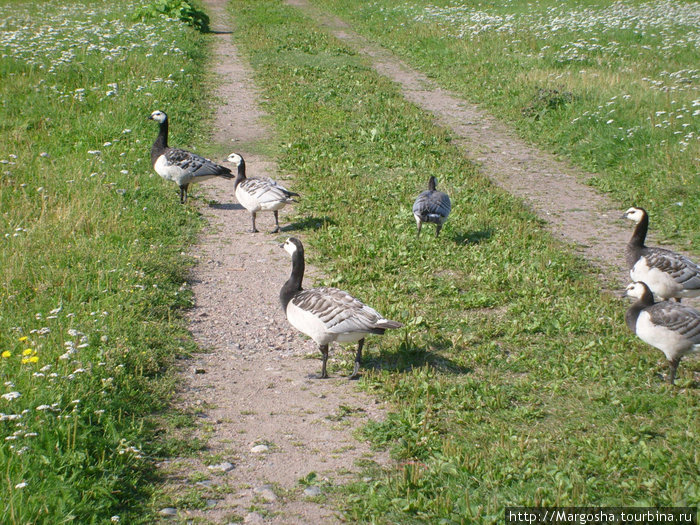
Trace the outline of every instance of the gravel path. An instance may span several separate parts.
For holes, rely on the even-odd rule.
[[[167,491],[177,495],[193,489],[208,502],[205,510],[163,509],[163,514],[176,513],[182,523],[198,517],[212,523],[235,522],[281,524],[324,524],[341,523],[326,498],[333,486],[356,479],[359,462],[387,463],[386,454],[370,451],[367,443],[356,440],[352,432],[370,419],[382,418],[382,406],[347,379],[354,354],[334,346],[329,363],[342,357],[348,364],[323,381],[314,378],[320,373],[320,353],[315,345],[289,326],[280,307],[278,293],[291,272],[291,259],[279,245],[290,233],[278,236],[265,233],[275,227],[272,213],[258,214],[257,225],[261,233],[250,234],[250,214],[236,202],[231,181],[212,179],[196,190],[213,204],[196,199],[209,224],[192,254],[199,260],[190,280],[196,304],[189,314],[191,332],[204,352],[187,361],[182,373],[179,407],[198,415],[199,423],[192,434],[205,440],[208,449],[194,458],[175,458],[161,465],[169,480]],[[215,71],[222,81],[218,94],[222,101],[217,113],[215,139],[245,157],[248,175],[284,179],[273,162],[246,150],[246,145],[271,136],[259,118],[264,115],[258,106],[250,72],[232,43],[223,0],[206,1],[216,33]],[[288,223],[284,210],[279,214],[283,231]],[[293,190],[293,179],[284,183]],[[299,481],[311,478],[310,484]]]

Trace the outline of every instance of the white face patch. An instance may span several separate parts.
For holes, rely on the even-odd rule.
[[[638,223],[642,220],[643,214],[642,210],[639,209],[634,207],[631,207],[626,211],[624,215],[626,218]]]
[[[241,162],[242,158],[241,156],[235,153],[231,153],[227,158],[227,161],[237,166],[239,166]]]
[[[151,119],[154,120],[159,123],[163,123],[166,119],[166,115],[162,112],[157,110],[151,114]]]
[[[637,283],[632,283],[627,286],[626,291],[627,296],[639,299],[643,296],[644,292],[644,288],[642,284],[635,282]]]
[[[289,240],[286,240],[284,244],[284,249],[291,255],[292,255],[297,251],[297,247],[294,243]]]

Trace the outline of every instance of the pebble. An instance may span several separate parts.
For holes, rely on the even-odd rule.
[[[205,501],[208,508],[214,508],[218,504],[218,500],[209,499]]]
[[[171,507],[167,507],[160,510],[159,513],[161,516],[172,517],[176,517],[177,515],[177,511],[175,508]]]
[[[269,502],[273,502],[277,500],[277,497],[272,489],[271,485],[264,485],[255,489],[253,491],[266,501]]]
[[[227,472],[233,469],[234,467],[233,463],[227,462],[223,462],[221,463],[216,465],[212,465],[208,466],[208,469],[212,471]]]
[[[264,521],[263,517],[259,514],[254,512],[247,514],[244,518],[244,523],[250,523],[254,524],[263,523]]]
[[[204,480],[196,483],[196,485],[201,486],[207,488],[211,488],[213,485],[212,481],[210,480]]]
[[[308,486],[304,491],[304,495],[309,497],[313,497],[318,496],[321,494],[321,489],[317,486]]]
[[[207,371],[203,368],[194,368],[194,374],[205,374],[206,372]]]
[[[268,445],[261,444],[251,448],[251,452],[256,454],[261,453],[267,452],[269,449]]]

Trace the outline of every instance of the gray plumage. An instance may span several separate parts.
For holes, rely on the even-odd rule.
[[[649,220],[647,212],[643,208],[631,207],[622,216],[636,223],[634,232],[626,247],[626,259],[632,281],[643,281],[657,297],[663,300],[674,298],[679,301],[684,297],[695,297],[700,296],[700,266],[685,256],[669,250],[657,247],[648,247],[644,245],[648,229]]]
[[[154,111],[148,118],[159,123],[159,133],[151,149],[151,162],[154,169],[163,179],[175,182],[180,187],[180,202],[184,204],[187,200],[189,183],[197,183],[218,176],[229,179],[234,178],[229,168],[217,164],[208,159],[182,149],[168,147],[168,117],[164,112]]]
[[[412,210],[417,223],[417,237],[421,234],[422,223],[436,223],[436,238],[439,234],[442,226],[449,216],[451,209],[451,202],[449,196],[445,193],[436,190],[436,178],[431,175],[428,185],[428,190],[422,192],[415,200]]]
[[[245,162],[241,155],[232,152],[226,159],[237,167],[237,175],[234,181],[234,192],[240,204],[251,213],[252,223],[251,232],[256,233],[256,214],[260,211],[272,211],[275,219],[275,229],[270,233],[278,233],[280,229],[278,215],[278,211],[287,204],[297,202],[292,198],[300,194],[288,190],[277,182],[268,178],[247,178],[246,173]]]
[[[700,312],[688,306],[669,301],[654,302],[654,297],[649,287],[644,282],[634,282],[627,287],[625,295],[638,299],[626,312],[625,319],[627,326],[642,340],[660,350],[664,353],[669,363],[670,371],[667,379],[670,384],[674,382],[677,368],[682,357],[690,353],[700,352]]]
[[[317,343],[322,354],[322,367],[321,378],[327,378],[327,364],[329,345],[333,342],[358,342],[353,373],[351,379],[358,377],[365,336],[371,334],[382,335],[386,330],[402,327],[401,323],[386,319],[374,309],[366,305],[346,292],[336,288],[324,287],[303,290],[302,283],[305,268],[304,251],[301,241],[295,238],[289,238],[282,247],[292,256],[292,273],[280,291],[280,303],[290,324],[303,333],[310,337]]]

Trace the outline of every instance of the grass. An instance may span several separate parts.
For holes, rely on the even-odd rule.
[[[482,106],[510,124],[526,139],[568,158],[594,175],[589,182],[613,197],[623,211],[632,205],[645,206],[652,215],[652,230],[665,239],[693,251],[700,243],[700,216],[696,211],[700,203],[700,113],[698,55],[700,8],[697,2],[625,0],[613,3],[570,0],[566,2],[515,0],[507,2],[404,1],[382,0],[358,4],[336,0],[312,0],[316,4],[344,18],[352,28],[387,47],[445,87]]]
[[[626,303],[603,292],[595,271],[546,233],[541,222],[518,200],[493,187],[462,155],[446,131],[435,126],[430,117],[405,101],[392,83],[376,74],[363,58],[318,27],[300,11],[273,0],[253,3],[235,0],[230,4],[237,25],[234,38],[252,64],[267,108],[277,128],[280,169],[297,173],[294,188],[304,194],[294,219],[307,246],[307,255],[328,277],[321,282],[349,290],[392,319],[404,322],[405,328],[367,342],[363,386],[393,404],[387,419],[365,427],[365,438],[391,451],[398,468],[349,487],[345,509],[348,521],[367,523],[500,523],[506,505],[697,505],[700,498],[697,454],[693,446],[698,428],[698,384],[692,378],[698,362],[684,361],[678,388],[667,387],[657,376],[667,368],[661,354],[628,334],[623,319]],[[410,204],[435,173],[453,201],[453,212],[439,239],[426,235],[416,239]]]
[[[168,365],[195,347],[178,312],[190,305],[191,294],[183,284],[191,263],[182,249],[195,238],[201,220],[190,206],[179,206],[175,190],[152,173],[148,152],[158,129],[145,118],[156,108],[172,113],[172,143],[190,145],[203,136],[200,120],[204,101],[203,66],[206,62],[206,41],[199,33],[178,22],[157,17],[146,23],[133,22],[132,12],[143,3],[85,2],[0,2],[0,77],[0,137],[0,303],[0,374],[3,396],[0,400],[0,462],[2,501],[0,523],[29,523],[152,523],[148,502],[153,489],[153,459],[194,445],[156,440],[160,430],[150,415],[165,411],[175,384]]]

